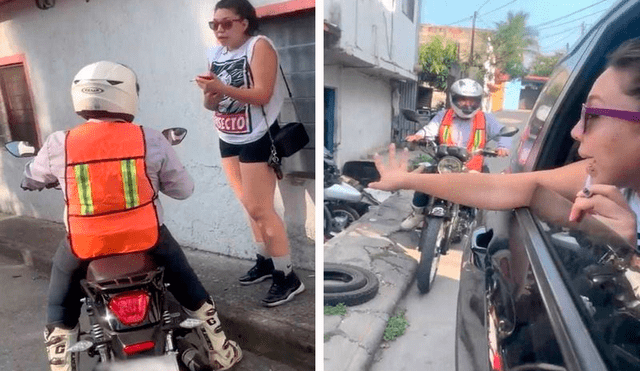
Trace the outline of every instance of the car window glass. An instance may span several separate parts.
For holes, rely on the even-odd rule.
[[[613,369],[636,370],[640,368],[640,271],[632,250],[628,245],[621,244],[619,240],[600,234],[593,234],[586,228],[578,229],[539,218],[537,222],[565,282],[591,336],[606,363]]]

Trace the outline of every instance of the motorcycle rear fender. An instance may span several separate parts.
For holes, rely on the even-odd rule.
[[[164,354],[165,350],[166,334],[163,330],[162,326],[152,326],[131,331],[123,332],[105,331],[111,339],[111,348],[114,353],[116,359],[133,359],[145,356],[160,355]],[[146,351],[131,355],[124,354],[124,348],[127,346],[142,343],[147,341],[153,341],[155,345],[154,348]]]

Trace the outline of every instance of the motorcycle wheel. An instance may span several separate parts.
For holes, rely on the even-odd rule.
[[[331,213],[331,219],[330,234],[334,235],[343,231],[352,223],[360,217],[359,213],[356,210],[349,206],[341,204],[336,205],[329,205],[328,207]]]
[[[448,222],[441,218],[426,217],[427,228],[423,228],[420,238],[419,246],[421,253],[420,261],[417,268],[416,275],[417,285],[420,292],[423,294],[429,293],[435,279],[441,254],[441,249],[444,248],[446,241]]]

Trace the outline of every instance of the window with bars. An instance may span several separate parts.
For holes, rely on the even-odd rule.
[[[414,16],[415,0],[402,0],[402,10],[405,15],[413,22],[414,20]]]
[[[26,141],[36,146],[39,146],[38,136],[30,93],[28,88],[24,65],[21,63],[0,66],[0,143],[3,144],[12,141]]]

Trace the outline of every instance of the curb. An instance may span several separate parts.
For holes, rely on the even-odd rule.
[[[346,316],[325,316],[324,337],[324,364],[326,370],[339,371],[363,371],[368,370],[381,343],[388,319],[393,315],[398,301],[403,297],[413,281],[417,264],[413,247],[418,244],[410,232],[399,231],[399,224],[410,211],[411,192],[401,192],[393,195],[376,208],[372,209],[342,233],[325,243],[325,262],[342,263],[358,266],[370,270],[375,273],[380,282],[379,293],[370,301],[357,306],[348,307]]]

